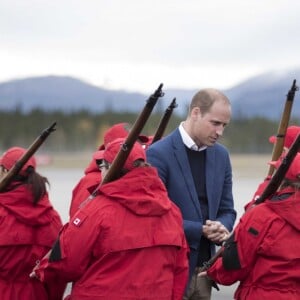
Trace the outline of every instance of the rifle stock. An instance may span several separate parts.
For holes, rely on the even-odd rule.
[[[8,172],[4,178],[0,181],[0,192],[3,192],[6,187],[8,186],[15,176],[19,173],[22,168],[30,158],[44,142],[50,134],[51,133],[56,130],[55,125],[56,127],[56,122],[53,123],[53,124],[44,130],[41,134],[30,146],[27,150],[22,156]]]
[[[160,121],[158,128],[152,140],[152,144],[162,138],[163,135],[169,121],[174,108],[175,108],[178,106],[176,102],[176,98],[174,98],[166,110],[161,120]]]
[[[128,135],[125,141],[120,150],[116,156],[106,175],[103,179],[100,185],[107,183],[114,180],[119,176],[120,172],[126,161],[134,144],[137,140],[139,135],[141,132],[153,109],[158,99],[164,95],[162,91],[163,84],[161,83],[157,89],[148,99],[144,108],[135,122]]]
[[[293,80],[293,83],[287,95],[287,96],[282,116],[281,117],[281,121],[280,121],[276,137],[276,141],[273,147],[272,157],[272,161],[278,160],[278,159],[282,153],[284,145],[284,140],[290,118],[292,107],[294,100],[295,94],[298,89],[296,85],[296,80]],[[272,176],[274,172],[275,169],[273,165],[270,165],[268,172],[268,176]]]
[[[300,134],[299,134],[287,153],[279,167],[275,173],[272,177],[269,183],[265,189],[260,197],[255,201],[254,205],[258,205],[258,204],[262,203],[276,192],[281,184],[289,168],[295,157],[300,149]],[[218,258],[222,256],[224,250],[221,246],[216,253],[208,261],[203,263],[203,266],[199,268],[199,273],[208,270],[215,262]]]

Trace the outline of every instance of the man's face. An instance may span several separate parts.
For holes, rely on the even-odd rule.
[[[192,128],[191,137],[196,143],[199,147],[204,146],[212,146],[218,141],[219,137],[223,135],[224,128],[229,124],[231,115],[231,109],[229,104],[222,101],[218,101],[214,103],[209,112],[208,112],[203,115],[201,113],[200,108],[197,107],[193,108],[192,115]]]

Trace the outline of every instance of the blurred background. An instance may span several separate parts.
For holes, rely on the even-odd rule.
[[[232,155],[235,204],[240,216],[243,212],[243,205],[248,201],[267,172],[273,146],[268,140],[270,136],[276,134],[287,96],[294,80],[300,80],[300,38],[298,31],[300,24],[300,2],[296,0],[226,0],[166,0],[162,1],[154,0],[25,0],[0,0],[0,33],[1,37],[0,56],[0,152],[12,146],[29,147],[44,129],[57,122],[56,131],[51,134],[36,154],[41,173],[49,178],[51,185],[51,199],[66,223],[68,219],[68,210],[73,188],[81,177],[94,152],[102,143],[104,131],[115,123],[124,122],[134,123],[149,97],[162,82],[165,96],[158,101],[143,131],[147,135],[153,135],[162,116],[174,97],[178,105],[174,110],[165,132],[169,133],[185,118],[190,100],[199,89],[210,87],[220,89],[230,98],[232,105],[232,119],[221,140]],[[289,124],[299,125],[300,111],[300,95],[296,92]],[[232,299],[234,287],[222,288],[220,293],[216,293],[215,299]]]
[[[232,153],[269,153],[272,148],[267,138],[276,132],[287,94],[294,80],[300,80],[300,39],[298,34],[300,2],[295,0],[237,1],[166,0],[162,1],[130,0],[125,2],[120,0],[66,0],[62,1],[30,0],[23,1],[11,0],[0,0],[0,30],[1,36],[0,59],[1,68],[0,81],[0,151],[14,145],[28,146],[42,129],[57,121],[57,130],[39,151],[48,153],[91,152],[102,143],[103,133],[108,127],[117,122],[134,122],[150,94],[163,82],[165,95],[157,104],[149,121],[145,126],[144,133],[150,135],[154,133],[159,120],[166,108],[175,96],[178,104],[166,129],[166,134],[175,128],[179,122],[185,118],[188,104],[193,94],[201,88],[212,87],[222,90],[232,101],[233,117],[222,141]],[[299,123],[300,100],[297,92],[290,123]]]

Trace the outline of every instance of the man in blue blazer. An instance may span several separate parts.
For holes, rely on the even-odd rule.
[[[230,122],[231,114],[231,106],[227,97],[219,91],[214,89],[204,89],[195,94],[190,104],[188,115],[186,119],[175,131],[149,147],[147,151],[147,161],[157,168],[160,177],[167,188],[170,199],[180,208],[184,221],[184,229],[190,248],[190,279],[186,294],[185,299],[210,299],[212,283],[208,280],[197,277],[196,270],[215,253],[215,244],[220,244],[226,239],[234,224],[236,216],[234,208],[232,190],[232,172],[229,154],[226,148],[217,142],[222,135],[225,127]]]

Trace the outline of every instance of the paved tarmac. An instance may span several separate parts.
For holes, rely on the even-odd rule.
[[[231,286],[226,286],[218,285],[220,289],[220,291],[213,289],[212,296],[212,300],[230,300],[234,299],[233,296],[236,289],[238,285],[239,284],[235,284]]]

